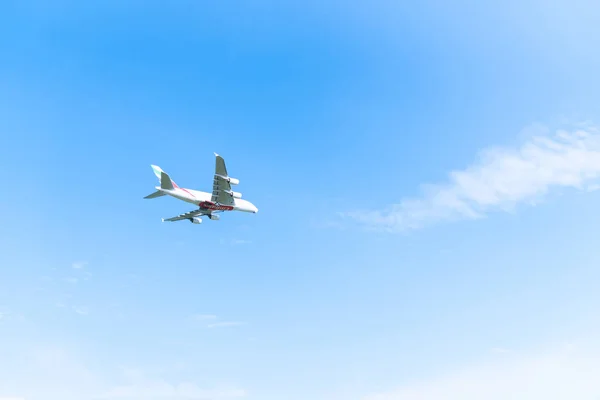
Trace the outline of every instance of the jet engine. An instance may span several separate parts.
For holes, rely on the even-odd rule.
[[[193,217],[191,220],[192,223],[195,224],[200,224],[202,223],[202,219],[199,217]]]
[[[212,220],[219,220],[220,218],[220,216],[216,214],[211,214],[207,216]]]
[[[242,197],[242,194],[239,192],[230,191],[226,191],[230,196],[234,198],[238,198],[238,199]]]
[[[224,178],[232,185],[239,185],[239,182],[241,182],[237,179],[229,177]]]

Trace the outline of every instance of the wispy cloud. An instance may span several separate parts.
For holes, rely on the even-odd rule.
[[[5,305],[0,305],[0,321],[8,316],[10,311],[9,311],[8,307],[4,306]]]
[[[132,400],[160,399],[167,400],[219,400],[241,398],[247,396],[247,392],[234,385],[212,385],[208,387],[202,387],[196,382],[177,377],[176,370],[170,369],[150,373],[138,368],[122,368],[120,374],[103,375],[98,371],[87,368],[87,363],[75,357],[72,352],[57,347],[45,348],[32,345],[30,349],[24,350],[17,348],[7,352],[20,361],[16,363],[0,363],[0,400],[79,400],[83,399]],[[167,373],[170,377],[163,380],[162,373]],[[37,384],[31,385],[32,379]]]
[[[566,345],[547,351],[527,355],[519,354],[503,355],[498,359],[456,370],[440,377],[405,385],[389,392],[377,393],[364,397],[363,400],[502,400],[508,399],[519,400],[569,400],[573,399],[584,400],[592,400],[600,397],[600,360],[597,346],[580,346]]]
[[[243,322],[235,321],[217,321],[219,320],[218,316],[211,314],[195,314],[191,316],[191,321],[197,321],[202,322],[205,327],[210,328],[218,328],[233,327],[243,325],[245,324]]]
[[[174,399],[200,399],[204,400],[211,399],[218,399],[241,398],[246,396],[246,391],[242,389],[201,389],[195,384],[186,382],[175,385],[162,381],[158,380],[124,386],[116,387],[103,396],[99,396],[99,398],[110,399],[142,399],[155,398]]]
[[[213,320],[217,319],[217,317],[216,315],[208,314],[196,314],[191,317],[194,320],[200,321]]]
[[[75,269],[81,269],[85,267],[88,263],[84,261],[80,261],[72,263],[72,268]]]
[[[213,323],[208,325],[208,328],[214,328],[229,327],[240,326],[245,324],[243,322],[231,321],[223,321],[225,322],[221,322]]]
[[[77,306],[73,306],[72,308],[77,314],[84,315],[88,315],[89,313],[89,311],[87,307]]]
[[[150,398],[173,399],[220,399],[241,398],[247,395],[246,391],[242,389],[232,388],[203,389],[191,382],[184,382],[177,384],[173,384],[160,379],[151,379],[146,377],[143,371],[128,369],[124,375],[131,383],[113,388],[100,398],[109,399],[146,399]]]
[[[547,129],[532,137],[518,148],[489,148],[481,151],[477,161],[464,169],[450,172],[447,182],[433,185],[423,185],[423,195],[413,198],[406,198],[384,210],[359,210],[342,213],[343,217],[350,218],[374,229],[397,232],[421,228],[442,221],[483,218],[486,214],[495,211],[512,211],[518,205],[523,203],[534,204],[539,201],[554,188],[572,188],[584,191],[594,190],[598,188],[597,180],[600,176],[600,132],[597,127],[588,125],[571,131],[559,130],[551,135]]]
[[[506,354],[511,353],[511,350],[509,349],[504,348],[500,347],[495,347],[489,350],[492,351],[490,352],[497,354]]]
[[[103,382],[103,377],[98,377],[94,374],[82,363],[68,352],[61,348],[40,346],[33,342],[29,342],[25,347],[12,343],[3,347],[3,353],[9,354],[9,359],[20,360],[16,363],[0,362],[0,399],[4,396],[34,400],[38,399],[51,400],[71,400],[92,399],[106,386]],[[31,385],[32,380],[35,384]]]

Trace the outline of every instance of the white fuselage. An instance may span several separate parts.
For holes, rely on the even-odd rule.
[[[221,205],[212,202],[212,194],[207,192],[200,191],[178,187],[171,189],[163,189],[158,185],[156,189],[168,195],[188,203],[194,204],[203,209],[218,211],[238,211],[252,213],[257,213],[258,211],[257,207],[250,202],[239,198],[234,198],[234,205]]]

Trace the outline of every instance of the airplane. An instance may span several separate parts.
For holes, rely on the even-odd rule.
[[[224,159],[216,153],[214,153],[216,158],[215,170],[213,182],[213,188],[212,193],[205,192],[179,187],[159,166],[151,165],[154,173],[159,180],[160,186],[155,187],[156,191],[143,198],[146,199],[152,199],[168,195],[188,203],[198,206],[199,208],[180,215],[162,220],[171,222],[183,220],[188,220],[195,224],[202,224],[202,216],[206,216],[212,220],[220,220],[218,213],[229,211],[238,211],[250,213],[258,213],[257,207],[249,201],[241,199],[242,193],[231,191],[231,185],[239,185],[239,180],[229,176],[226,167]]]

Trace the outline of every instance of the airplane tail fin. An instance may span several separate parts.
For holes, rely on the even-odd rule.
[[[160,167],[155,165],[151,165],[151,167],[156,177],[157,177],[159,181],[160,183],[161,178],[161,174],[163,171]]]
[[[152,168],[154,173],[159,180],[161,189],[165,189],[169,190],[172,189],[177,186],[171,179],[168,174],[167,174],[159,167],[155,165],[151,165]]]
[[[166,189],[169,190],[174,188],[175,186],[171,179],[170,179],[169,175],[164,172],[161,172],[160,184],[162,189]]]

